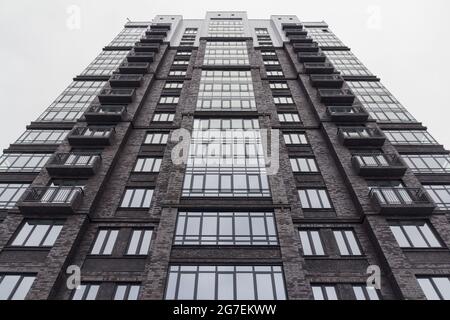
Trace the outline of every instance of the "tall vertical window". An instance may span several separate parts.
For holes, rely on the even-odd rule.
[[[283,136],[284,140],[287,145],[307,145],[308,143],[308,141],[305,133],[284,133]]]
[[[283,123],[298,123],[300,122],[300,118],[298,114],[294,113],[278,113],[278,117],[280,122]]]
[[[339,300],[336,290],[336,287],[333,285],[311,285],[312,289],[314,300]]]
[[[424,187],[439,209],[448,210],[450,209],[450,185],[424,185]]]
[[[133,230],[132,233],[131,237],[127,250],[127,255],[146,255],[148,254],[152,238],[153,232],[152,230]]]
[[[357,256],[362,255],[361,250],[355,235],[354,231],[350,230],[335,230],[337,231],[333,231],[334,236],[338,246],[341,256]]]
[[[170,266],[169,275],[166,293],[166,299],[171,300],[263,300],[285,300],[286,296],[282,268],[278,266]]]
[[[355,295],[356,300],[380,300],[380,297],[378,291],[373,287],[369,287],[365,285],[353,285],[353,291]]]
[[[23,194],[29,185],[30,184],[23,184],[5,183],[1,183],[0,186],[0,209],[11,209],[11,208],[15,207],[16,203],[20,198]]]
[[[100,286],[99,284],[91,284],[83,283],[85,284],[81,284],[78,288],[73,291],[72,300],[96,300],[97,296]]]
[[[322,189],[303,189],[298,191],[299,196],[301,205],[303,209],[331,209],[332,207],[331,203],[326,190]]]
[[[162,145],[167,143],[169,134],[165,133],[147,133],[145,138],[144,143],[145,144]]]
[[[321,256],[325,255],[325,254],[320,234],[320,232],[316,230],[300,230],[299,233],[303,251],[304,256]]]
[[[149,208],[151,203],[151,201],[153,194],[153,189],[127,189],[121,203],[120,207],[123,208]]]
[[[133,171],[136,172],[159,172],[161,164],[162,159],[160,158],[138,158],[134,168]]]
[[[427,222],[416,222],[414,223],[396,223],[390,226],[390,228],[396,239],[400,247],[405,248],[438,248],[442,246]]]
[[[27,221],[22,226],[20,230],[12,242],[11,245],[15,247],[52,247],[56,241],[63,227],[63,225],[59,223],[49,222],[31,221]]]
[[[114,296],[114,300],[137,300],[138,298],[139,293],[140,289],[140,285],[136,284],[119,284],[116,286],[116,290]]]
[[[99,231],[93,246],[91,250],[91,254],[94,255],[111,255],[115,246],[116,241],[119,233],[119,230],[108,229],[99,230]]]
[[[316,162],[315,159],[311,158],[291,158],[290,160],[292,169],[294,172],[307,173],[315,173],[319,172],[319,170]]]
[[[177,221],[176,232],[174,244],[178,245],[278,245],[274,214],[270,212],[180,212]]]
[[[18,154],[11,153],[7,154],[3,154],[0,158],[0,172],[16,172],[14,171],[23,172],[37,172],[41,170],[51,157],[51,154]]]
[[[0,274],[0,300],[24,300],[26,297],[36,277],[31,275],[7,274]]]
[[[450,300],[450,277],[445,277],[437,276],[435,277],[418,277],[417,279],[421,288],[426,296],[427,300]]]

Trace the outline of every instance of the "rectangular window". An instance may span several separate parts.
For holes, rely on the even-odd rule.
[[[23,184],[5,183],[1,183],[0,186],[0,209],[10,209],[15,207],[16,203],[20,198],[28,187],[30,185],[28,184]]]
[[[414,223],[397,223],[390,226],[390,228],[396,239],[400,247],[405,248],[440,248],[441,244],[437,238],[427,222],[416,222]]]
[[[308,143],[308,141],[305,133],[285,133],[287,134],[283,134],[283,136],[284,140],[287,145],[307,145]]]
[[[144,144],[147,144],[162,145],[167,143],[169,134],[165,133],[147,133],[144,142]]]
[[[137,284],[119,284],[117,285],[116,286],[116,290],[114,296],[114,300],[138,300],[139,291],[141,286]]]
[[[382,130],[391,143],[397,145],[438,145],[437,141],[426,131],[422,130]]]
[[[94,255],[111,255],[113,251],[119,232],[119,230],[111,229],[104,229],[99,231],[93,246],[91,250],[91,254]]]
[[[299,115],[295,113],[278,113],[278,117],[280,122],[283,123],[299,123],[300,121]]]
[[[268,71],[266,72],[268,77],[283,77],[284,75],[282,71]]]
[[[292,97],[288,96],[275,96],[274,98],[273,96],[274,103],[277,105],[283,105],[290,104],[294,104],[294,101]]]
[[[58,144],[62,143],[66,136],[70,132],[67,130],[26,130],[15,142],[15,144]]]
[[[353,285],[353,291],[355,295],[356,300],[380,300],[380,296],[377,290],[373,287],[369,287],[365,285]]]
[[[89,76],[110,76],[117,69],[128,53],[130,51],[124,50],[117,50],[113,51],[107,50],[109,51],[103,51],[96,57],[94,61],[90,63],[88,67],[80,75]]]
[[[159,172],[162,159],[160,158],[138,158],[134,168],[133,172]]]
[[[347,76],[371,76],[372,74],[353,54],[351,51],[328,51],[323,51],[327,57],[333,64],[337,70],[341,72],[342,75]]]
[[[327,193],[325,189],[303,189],[298,191],[302,208],[305,209],[331,209],[332,206]]]
[[[359,244],[358,244],[354,231],[350,230],[335,230],[337,231],[333,231],[334,236],[338,246],[341,256],[358,256],[362,255]]]
[[[319,170],[316,162],[315,159],[311,158],[291,158],[290,161],[293,172],[310,173],[315,173],[319,172]]]
[[[153,189],[127,189],[121,203],[120,207],[123,208],[150,208],[151,201],[153,193]]]
[[[405,161],[408,166],[413,172],[418,173],[450,173],[450,155],[432,155],[402,155],[402,157]]]
[[[321,256],[325,255],[324,249],[322,243],[320,232],[316,230],[300,230],[299,233],[303,251],[304,256]]]
[[[166,290],[166,299],[169,300],[277,300],[285,300],[286,296],[282,268],[278,266],[171,266],[169,272],[168,282]]]
[[[450,208],[450,185],[424,185],[424,187],[439,209],[445,210],[449,210]]]
[[[339,300],[337,295],[336,288],[334,285],[311,285],[312,289],[314,300]]]
[[[96,300],[97,296],[100,286],[99,284],[89,284],[85,283],[80,285],[77,289],[73,290],[72,300]]]
[[[182,77],[186,76],[186,71],[178,70],[173,70],[169,71],[169,76],[172,77]]]
[[[254,212],[180,212],[177,221],[175,240],[174,245],[278,245],[274,214],[269,212],[262,212],[258,213]]]
[[[174,120],[175,114],[173,113],[155,113],[153,118],[153,122],[171,122]]]
[[[127,251],[127,255],[146,255],[148,254],[152,239],[153,231],[151,230],[133,230],[132,233],[128,247]]]
[[[131,47],[139,40],[143,37],[146,30],[146,28],[137,27],[135,28],[124,28],[113,40],[108,46],[109,47]]]
[[[182,89],[183,87],[183,82],[166,82],[164,88],[165,89]]]
[[[246,42],[242,41],[243,42],[208,42],[206,45],[204,60],[204,65],[249,65],[248,51]]]
[[[269,87],[270,85],[270,89],[275,90],[285,90],[289,89],[288,84],[284,82],[270,82]]]
[[[159,102],[159,104],[178,104],[179,100],[179,97],[177,96],[161,96]]]
[[[438,276],[434,277],[418,277],[417,280],[427,299],[428,300],[450,300],[450,277],[441,277]]]
[[[9,154],[3,154],[0,158],[0,172],[39,172],[45,165],[51,157],[51,154],[15,154],[11,153]]]
[[[0,300],[24,300],[26,297],[34,282],[36,277],[31,275],[23,275],[17,274],[19,275],[9,274],[0,274]]]
[[[11,246],[16,247],[52,247],[56,241],[64,225],[51,222],[39,222],[27,221],[22,226],[20,230],[17,234],[11,245]]]
[[[326,28],[319,28],[321,27],[313,28],[309,28],[309,27],[305,30],[307,30],[309,36],[315,40],[321,47],[345,47],[345,45],[330,31]]]

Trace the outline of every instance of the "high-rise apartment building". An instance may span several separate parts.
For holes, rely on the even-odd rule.
[[[181,16],[156,16],[152,22],[130,22],[48,107],[0,157],[0,299],[275,299],[279,300],[322,299],[450,299],[450,155],[427,131],[329,29],[325,22],[302,22],[294,15],[276,15],[266,19],[248,19],[245,12],[208,12],[205,19],[185,19]],[[381,276],[380,288],[367,285],[368,273],[379,268]],[[73,290],[77,272],[80,267],[81,285]]]

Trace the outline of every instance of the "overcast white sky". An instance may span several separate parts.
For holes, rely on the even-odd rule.
[[[450,85],[450,65],[447,60],[450,46],[450,0],[339,0],[295,0],[291,1],[257,0],[248,1],[238,0],[203,1],[156,0],[0,0],[0,59],[3,63],[0,81],[0,119],[1,123],[0,148],[5,148],[19,137],[29,122],[33,121],[88,64],[121,29],[127,17],[133,20],[151,20],[156,14],[181,14],[186,18],[203,18],[206,10],[247,10],[250,18],[267,18],[272,14],[296,14],[302,21],[325,20],[332,30],[360,59],[409,110],[418,120],[423,122],[441,143],[450,148],[449,120],[450,106],[448,100]],[[80,28],[70,28],[68,22],[73,4],[80,9]]]

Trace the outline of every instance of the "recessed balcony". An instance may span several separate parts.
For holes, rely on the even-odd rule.
[[[380,147],[384,145],[386,138],[384,134],[378,128],[358,127],[343,127],[338,130],[338,137],[342,144],[346,146],[371,146]]]
[[[18,207],[21,212],[27,214],[31,213],[46,214],[73,214],[82,202],[83,194],[82,188],[69,186],[61,186],[57,187],[30,187],[26,190],[18,203]]]
[[[119,67],[119,69],[120,73],[127,74],[145,74],[147,73],[150,66],[150,64],[146,62],[123,62]]]
[[[305,73],[310,74],[332,74],[335,70],[333,64],[332,64],[328,62],[305,62],[304,65]]]
[[[294,51],[297,52],[317,52],[319,51],[319,47],[317,43],[294,43],[293,46]]]
[[[55,176],[59,177],[63,176],[74,177],[84,176],[85,177],[94,175],[97,171],[100,165],[101,159],[101,155],[96,155],[85,153],[56,153],[49,162],[46,166],[47,171],[51,176]]]
[[[121,87],[130,88],[135,88],[140,87],[141,83],[142,83],[143,77],[141,74],[114,74],[110,77],[109,82],[111,87],[116,87],[123,88]]]
[[[84,114],[85,118],[88,123],[115,123],[119,122],[123,120],[126,113],[126,107],[121,105],[91,105],[88,109]]]
[[[310,74],[310,79],[313,86],[313,87],[318,88],[331,88],[338,89],[342,87],[344,83],[344,80],[340,75],[336,74],[324,74],[326,75],[318,74],[312,74],[311,76]]]
[[[298,58],[299,62],[303,63],[306,62],[324,62],[326,61],[326,57],[323,53],[319,52],[300,52],[302,53],[298,53]]]
[[[155,54],[156,53],[148,52],[139,52],[131,51],[127,56],[127,61],[130,62],[146,62],[150,63],[154,62]]]
[[[366,110],[361,106],[327,106],[327,112],[331,120],[337,122],[355,122],[360,123],[368,121],[369,115]]]
[[[391,215],[431,215],[435,208],[435,205],[424,190],[420,189],[402,188],[394,188],[374,188],[371,190],[369,195],[375,207],[380,214]]]
[[[114,128],[110,127],[76,127],[69,133],[68,138],[69,143],[73,146],[103,146],[110,145],[112,141],[115,132]]]
[[[127,104],[132,102],[134,98],[135,94],[135,89],[115,89],[111,88],[113,89],[102,89],[99,95],[98,96],[99,101],[103,104]]]
[[[351,90],[347,89],[318,89],[318,94],[322,103],[327,104],[341,104],[350,105],[354,103],[355,97],[355,96]]]
[[[312,43],[313,41],[314,40],[306,35],[291,35],[288,37],[291,43]]]
[[[355,170],[360,176],[367,177],[392,177],[401,178],[406,172],[407,168],[397,155],[389,154],[357,154],[352,157],[352,164]]]
[[[160,45],[156,43],[149,43],[141,42],[137,42],[136,44],[135,42],[134,51],[137,52],[152,52],[156,53],[160,51],[159,50]]]

